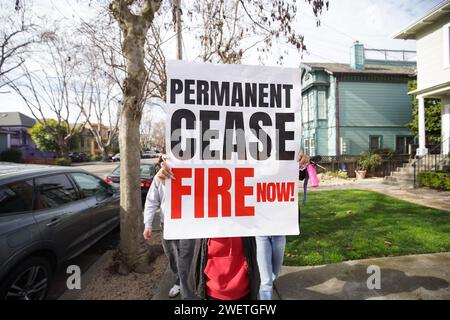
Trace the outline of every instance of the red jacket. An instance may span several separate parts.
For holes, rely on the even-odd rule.
[[[207,263],[204,272],[206,276],[205,282],[206,286],[206,294],[211,297],[222,300],[236,300],[245,297],[250,292],[250,281],[248,273],[248,267],[246,259],[243,250],[242,238],[212,238],[208,239]]]

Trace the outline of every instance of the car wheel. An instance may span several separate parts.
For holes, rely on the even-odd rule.
[[[6,278],[0,288],[0,299],[7,300],[43,300],[47,293],[50,282],[52,271],[50,264],[46,259],[39,257],[32,257],[19,264]]]

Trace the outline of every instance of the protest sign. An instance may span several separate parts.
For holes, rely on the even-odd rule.
[[[301,127],[300,110],[301,98],[300,73],[299,69],[238,65],[219,65],[178,61],[170,61],[167,66],[167,76],[166,151],[175,179],[167,180],[166,189],[164,239],[178,239],[270,235],[291,235],[299,233],[298,218],[298,162],[296,161],[300,146]]]

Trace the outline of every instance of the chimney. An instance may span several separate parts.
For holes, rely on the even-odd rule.
[[[365,55],[364,54],[364,45],[359,43],[359,41],[355,41],[350,50],[350,65],[352,69],[357,70],[364,70]]]

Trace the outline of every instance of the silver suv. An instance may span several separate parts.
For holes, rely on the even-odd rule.
[[[80,254],[119,225],[119,195],[115,188],[106,183],[98,177],[79,169],[15,165],[0,162],[0,299],[19,299],[32,300],[45,298],[52,274],[60,264]]]

